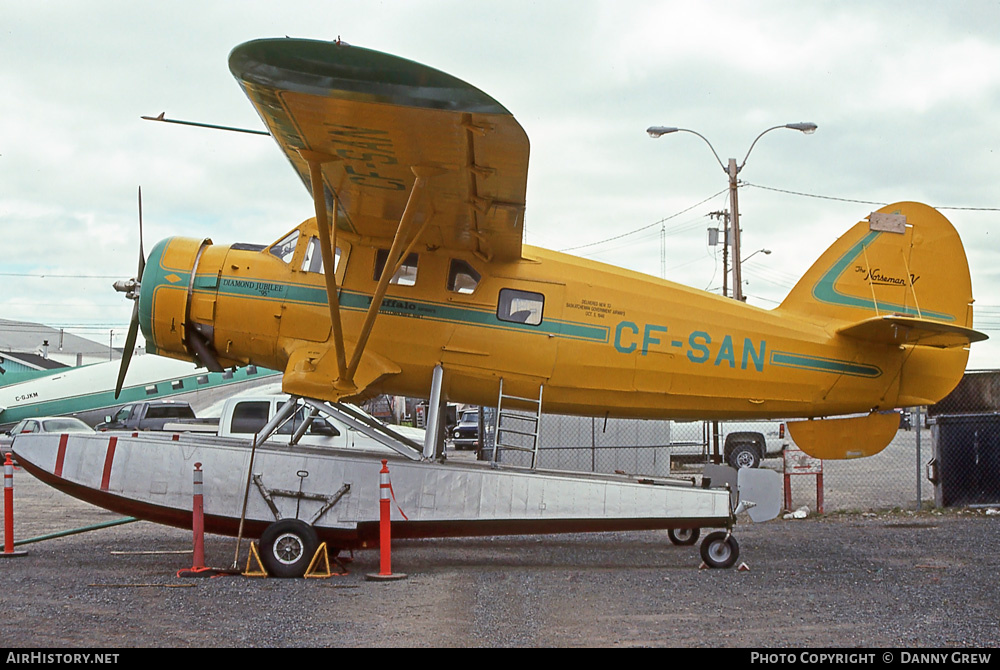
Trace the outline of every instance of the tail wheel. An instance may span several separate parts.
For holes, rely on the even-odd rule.
[[[695,544],[700,536],[700,528],[688,528],[676,529],[670,528],[667,532],[669,538],[672,544],[686,546]]]
[[[706,565],[712,568],[730,568],[735,564],[739,556],[739,546],[735,538],[730,534],[724,531],[718,531],[708,534],[700,546],[701,556]]]
[[[315,529],[308,524],[297,519],[284,519],[268,526],[260,538],[260,557],[264,567],[270,575],[283,578],[295,578],[303,576],[319,545],[318,538]]]

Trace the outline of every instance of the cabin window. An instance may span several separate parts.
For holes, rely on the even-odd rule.
[[[252,364],[249,364],[245,369],[246,373],[248,376],[257,374],[258,370],[256,366]]]
[[[452,259],[450,264],[447,287],[449,291],[456,292],[462,294],[470,294],[474,292],[482,276],[466,261],[457,259]]]
[[[207,375],[199,375],[197,378],[197,384],[202,385],[206,384],[210,381]]]
[[[406,258],[400,268],[394,274],[389,283],[393,285],[408,286],[413,286],[416,282],[417,275],[418,253],[410,253]],[[373,278],[376,282],[379,280],[388,259],[389,250],[383,249],[377,251]]]
[[[180,390],[184,388],[184,383],[182,379],[178,379],[171,382],[171,388],[174,390]]]
[[[503,321],[519,323],[535,326],[541,324],[544,302],[544,296],[538,293],[509,289],[501,289],[499,296],[497,314],[497,318]]]
[[[297,230],[291,233],[281,240],[270,247],[268,251],[272,255],[287,263],[291,262],[296,246],[299,233]]]
[[[322,251],[319,238],[314,236],[310,240],[307,246],[301,270],[305,272],[322,273],[324,268],[323,264]],[[335,266],[334,271],[337,271],[341,257],[341,248],[335,247]]]
[[[157,394],[158,388],[156,384],[154,384],[145,386],[145,392],[147,396]]]
[[[260,431],[266,424],[269,418],[270,401],[247,401],[237,403],[232,415],[231,429],[233,433],[246,434],[254,434]]]

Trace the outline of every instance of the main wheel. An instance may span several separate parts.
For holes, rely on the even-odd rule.
[[[318,538],[315,529],[308,524],[297,519],[284,519],[268,526],[260,538],[260,558],[269,575],[284,578],[294,578],[303,576],[319,545]]]
[[[754,445],[744,443],[735,445],[729,456],[730,465],[738,470],[744,468],[757,468],[760,464],[760,457]]]
[[[676,529],[670,528],[667,532],[669,538],[672,543],[676,545],[692,545],[696,543],[700,535],[700,528],[688,528]]]
[[[701,558],[711,568],[729,568],[733,566],[739,557],[739,545],[733,536],[724,531],[717,531],[707,535],[700,547]]]

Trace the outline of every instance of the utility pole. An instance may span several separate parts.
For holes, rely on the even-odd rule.
[[[729,272],[728,261],[728,257],[730,241],[729,236],[729,213],[727,209],[722,211],[711,212],[708,216],[724,220],[723,221],[723,280],[722,293],[724,297],[728,297],[728,276]]]
[[[729,240],[729,210],[710,212],[709,217],[723,220],[723,278],[722,293],[724,297],[728,297],[728,276],[729,270],[728,266]],[[719,426],[719,421],[711,421],[712,453],[712,462],[718,464],[722,462]]]

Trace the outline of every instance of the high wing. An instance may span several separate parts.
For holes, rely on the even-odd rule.
[[[307,188],[314,193],[310,173],[310,159],[320,165],[326,205],[338,228],[368,237],[394,239],[417,180],[414,172],[428,176],[413,217],[422,244],[472,252],[485,260],[502,262],[520,258],[528,156],[528,137],[509,111],[482,91],[452,76],[408,60],[343,43],[283,38],[251,41],[235,48],[230,55],[229,67]],[[332,211],[337,198],[341,207]]]

